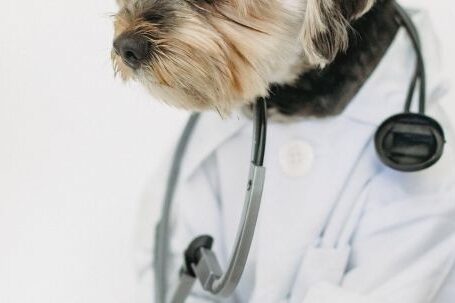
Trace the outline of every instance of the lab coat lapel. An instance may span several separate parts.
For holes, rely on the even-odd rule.
[[[249,122],[248,118],[237,112],[232,113],[230,117],[224,119],[214,112],[207,112],[202,114],[194,129],[191,140],[189,142],[182,166],[182,180],[189,178],[213,152],[217,149],[227,140],[238,132],[243,126]]]
[[[343,121],[344,127],[352,131],[346,139],[349,144],[343,144],[336,138],[326,138],[328,144],[317,152],[316,160],[312,171],[302,179],[292,180],[287,179],[280,173],[273,160],[268,162],[269,173],[266,177],[266,182],[257,238],[258,244],[255,292],[251,302],[274,303],[289,299],[291,290],[299,270],[299,266],[306,250],[317,242],[327,220],[328,216],[345,184],[347,178],[372,131],[372,127],[367,125],[350,126],[351,121]],[[339,147],[339,154],[344,156],[342,161],[324,155],[334,146]],[[327,176],[331,176],[330,181],[327,181]]]
[[[377,161],[374,151],[374,145],[371,140],[367,140],[365,148],[361,151],[351,169],[346,182],[331,211],[323,232],[321,238],[307,249],[299,266],[298,274],[294,281],[290,303],[298,303],[303,302],[305,294],[310,287],[320,282],[330,283],[333,285],[339,285],[341,281],[348,264],[351,251],[350,242],[353,234],[359,222],[368,193],[368,184],[373,177],[379,170],[383,168]]]
[[[343,115],[360,122],[378,125],[384,121],[386,117],[403,111],[403,103],[406,98],[407,90],[413,74],[415,70],[415,50],[412,46],[410,39],[404,28],[401,28],[397,34],[394,41],[373,73],[353,100],[344,111]],[[433,30],[430,18],[426,12],[419,11],[417,14],[415,11],[410,11],[412,17],[419,31],[420,35],[427,76],[427,107],[431,108],[432,105],[438,103],[443,96],[447,93],[448,85],[447,76],[444,71],[440,58],[439,42]],[[414,100],[414,107],[417,107],[417,100]],[[362,100],[362,102],[355,102],[355,100]]]

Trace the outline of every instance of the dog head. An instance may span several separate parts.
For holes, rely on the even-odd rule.
[[[347,49],[349,22],[360,17],[372,7],[376,0],[118,0],[120,9],[115,18],[115,38],[112,56],[115,69],[125,80],[134,79],[144,84],[152,94],[170,105],[193,110],[213,109],[226,114],[233,108],[253,102],[258,97],[266,96],[270,85],[290,83],[305,69],[323,66],[331,62],[339,52]]]

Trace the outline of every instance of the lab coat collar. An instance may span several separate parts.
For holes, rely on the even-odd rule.
[[[405,29],[401,28],[379,65],[361,89],[341,115],[353,121],[372,126],[376,126],[393,114],[400,113],[403,109],[409,84],[415,68],[415,51]],[[182,168],[182,177],[186,180],[201,165],[203,161],[227,140],[239,132],[251,120],[239,111],[226,118],[221,118],[216,112],[208,112],[201,115],[189,144]],[[447,83],[441,71],[442,65],[440,61],[439,44],[427,13],[423,11],[411,10],[410,12],[419,30],[427,73],[427,102],[430,106],[447,93]],[[418,104],[416,99],[414,105]]]
[[[402,112],[409,85],[415,69],[415,50],[405,29],[401,28],[398,32],[392,44],[373,73],[342,114],[356,121],[377,126],[390,116]],[[420,36],[427,76],[427,104],[429,108],[447,93],[448,86],[442,68],[439,40],[433,30],[430,18],[427,12],[413,9],[408,10],[418,29]],[[418,92],[415,92],[413,105],[417,108],[418,100]]]
[[[183,179],[189,178],[192,174],[202,163],[206,159],[227,140],[233,136],[241,130],[243,126],[251,121],[239,112],[234,112],[227,118],[223,118],[218,114],[214,112],[208,112],[201,115],[190,140],[182,167],[182,175]]]

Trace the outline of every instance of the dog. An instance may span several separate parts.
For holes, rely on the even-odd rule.
[[[112,57],[115,70],[123,79],[139,81],[158,99],[172,106],[193,111],[206,111],[198,120],[182,161],[162,161],[169,167],[182,167],[174,200],[172,235],[165,239],[169,245],[168,264],[153,258],[155,240],[153,214],[160,212],[158,202],[171,197],[161,171],[149,186],[145,196],[139,234],[140,274],[143,302],[153,302],[153,294],[162,299],[168,294],[165,287],[153,287],[154,267],[168,265],[168,277],[177,280],[183,252],[195,237],[209,233],[215,239],[213,251],[228,257],[243,204],[244,192],[237,190],[249,182],[240,176],[246,167],[251,129],[246,129],[255,100],[266,100],[269,118],[281,123],[270,123],[265,162],[267,181],[262,198],[260,221],[256,229],[255,242],[233,302],[433,302],[437,293],[441,302],[453,302],[453,235],[455,183],[449,140],[441,163],[423,173],[405,174],[387,169],[374,153],[374,132],[380,122],[401,110],[415,69],[415,49],[397,19],[395,2],[390,0],[119,0],[120,9],[116,16]],[[434,76],[439,70],[437,53],[427,50],[437,48],[430,25],[418,11],[416,18],[428,74],[428,96],[439,99],[441,80]],[[198,284],[191,295],[195,302],[216,302]],[[232,118],[228,115],[240,112],[246,115]],[[160,283],[172,283],[165,276]],[[186,130],[182,139],[189,139]]]
[[[195,111],[214,110],[225,116],[235,109],[250,105],[259,98],[267,98],[271,92],[276,94],[282,87],[294,89],[301,98],[311,101],[288,102],[287,98],[279,98],[278,105],[270,101],[271,110],[287,117],[295,115],[312,115],[321,116],[337,114],[342,110],[377,64],[390,43],[398,27],[390,11],[390,1],[376,0],[184,0],[178,1],[156,0],[119,0],[120,11],[115,15],[115,37],[112,58],[115,71],[121,75],[122,79],[139,81],[158,99],[172,106]],[[315,97],[314,86],[326,87],[327,79],[335,85],[331,96],[320,92]],[[369,18],[363,18],[374,6],[385,5]],[[335,88],[339,83],[343,83],[349,78],[351,83]],[[350,92],[341,96],[341,90]]]

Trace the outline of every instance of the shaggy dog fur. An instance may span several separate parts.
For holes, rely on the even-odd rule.
[[[170,105],[191,110],[215,110],[224,115],[237,108],[250,105],[258,98],[266,98],[273,112],[286,116],[303,115],[323,116],[336,114],[342,111],[374,69],[392,41],[398,28],[390,0],[160,0],[119,0],[120,9],[115,20],[115,39],[112,57],[115,69],[125,80],[133,79],[142,82],[154,96]],[[121,46],[122,42],[128,39],[140,47],[141,57]]]

